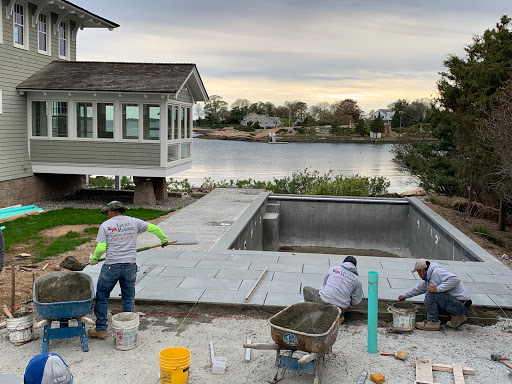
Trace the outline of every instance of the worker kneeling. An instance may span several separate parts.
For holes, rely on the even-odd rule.
[[[362,284],[357,272],[357,260],[352,256],[347,256],[341,265],[335,266],[330,268],[324,279],[324,285],[319,289],[307,286],[303,288],[304,301],[317,303],[325,305],[330,304],[338,306],[341,310],[340,323],[344,320],[343,312],[351,305],[358,305],[362,300]]]
[[[424,304],[427,310],[427,320],[422,322],[416,322],[416,328],[426,330],[440,330],[440,322],[438,318],[440,308],[451,315],[451,320],[446,323],[447,327],[457,328],[466,323],[467,321],[465,314],[469,309],[472,303],[469,293],[467,289],[456,275],[446,270],[436,263],[432,263],[424,259],[418,259],[415,264],[415,268],[412,272],[417,272],[422,281],[415,286],[410,290],[398,297],[398,301],[403,301],[408,298],[423,294],[425,294]]]

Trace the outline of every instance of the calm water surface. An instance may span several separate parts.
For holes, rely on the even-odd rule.
[[[409,177],[400,173],[392,161],[391,144],[306,143],[272,144],[234,141],[193,139],[193,159],[192,168],[172,177],[179,180],[187,178],[193,185],[199,186],[207,176],[216,181],[244,179],[263,180],[267,181],[292,175],[294,171],[302,171],[308,167],[323,174],[332,169],[334,175],[340,174],[351,176],[357,174],[370,177],[381,176],[388,178],[392,182],[388,192],[397,192],[417,187],[417,182]]]

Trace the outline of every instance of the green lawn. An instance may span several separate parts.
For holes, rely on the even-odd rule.
[[[49,256],[55,256],[62,253],[73,250],[80,245],[94,239],[100,224],[106,220],[107,216],[101,214],[100,209],[85,209],[63,208],[65,209],[55,210],[44,212],[38,215],[32,215],[23,217],[4,223],[5,252],[9,253],[16,246],[16,250],[23,247],[23,252],[30,253],[40,261]],[[91,225],[81,233],[69,231],[67,234],[56,239],[47,239],[40,235],[40,231],[53,228],[62,225]],[[173,211],[138,208],[128,210],[127,216],[135,217],[146,221],[155,219]]]

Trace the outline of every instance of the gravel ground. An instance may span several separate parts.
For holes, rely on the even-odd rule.
[[[135,206],[133,203],[133,191],[98,190],[79,190],[77,194],[56,199],[36,202],[33,204],[46,211],[50,210],[59,209],[66,207],[77,208],[103,208],[109,202],[115,200],[120,201],[129,208],[140,207],[151,209],[168,210],[176,210],[184,207],[197,200],[189,196],[183,198],[175,197],[167,197],[166,199],[160,200],[154,205]]]

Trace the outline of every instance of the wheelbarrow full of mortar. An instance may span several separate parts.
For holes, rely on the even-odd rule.
[[[94,325],[94,321],[84,316],[90,312],[94,295],[94,284],[91,277],[85,273],[75,272],[56,272],[39,277],[35,281],[33,287],[33,301],[35,304],[37,312],[44,320],[36,324],[35,329],[44,326],[44,332],[42,349],[42,353],[47,353],[49,341],[53,339],[59,339],[79,337],[83,348],[84,352],[88,351],[87,337],[85,329],[85,323]]]

